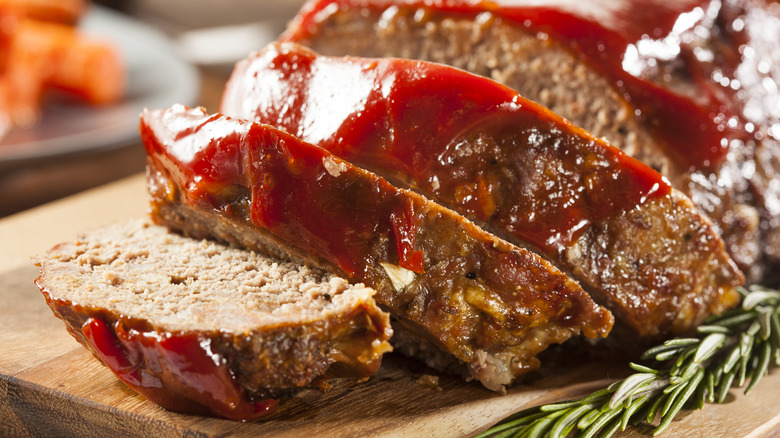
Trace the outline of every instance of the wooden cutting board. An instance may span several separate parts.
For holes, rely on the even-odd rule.
[[[58,242],[72,239],[78,231],[145,214],[146,198],[142,175],[0,220],[0,419],[0,436],[190,436],[213,437],[236,436],[355,436],[452,437],[473,435],[514,411],[541,403],[567,399],[600,387],[626,374],[626,367],[607,361],[574,359],[546,369],[502,396],[451,376],[441,375],[438,387],[417,383],[420,376],[438,374],[410,359],[388,354],[380,372],[365,384],[338,382],[330,392],[303,391],[265,421],[241,423],[165,411],[126,388],[104,367],[66,333],[63,323],[53,316],[33,282],[38,271],[28,259]],[[684,413],[663,436],[676,437],[780,437],[780,370],[775,370],[747,397],[735,388],[724,405],[707,405],[703,410]],[[649,436],[650,427],[640,427],[619,435],[626,437]]]

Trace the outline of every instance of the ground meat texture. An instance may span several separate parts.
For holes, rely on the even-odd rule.
[[[283,253],[291,258],[312,263],[377,289],[376,300],[466,366],[470,375],[495,391],[539,365],[534,356],[551,343],[562,342],[579,331],[590,337],[605,336],[613,323],[611,313],[595,304],[578,285],[544,259],[489,234],[461,216],[410,191],[398,189],[381,178],[272,127],[177,106],[165,111],[144,112],[140,131],[149,156],[149,175],[155,220],[194,236],[209,236],[263,252]]]
[[[364,167],[460,212],[494,233],[522,246],[533,248],[579,280],[596,299],[611,309],[632,330],[645,338],[686,333],[710,315],[737,303],[736,288],[744,279],[724,249],[724,243],[708,219],[702,216],[685,195],[671,188],[667,180],[652,169],[494,81],[443,65],[399,59],[349,58],[323,57],[297,44],[272,45],[237,65],[225,91],[221,109],[228,115],[273,125],[308,140],[359,166]],[[350,92],[333,93],[334,89]]]
[[[724,2],[697,0],[670,3],[623,0],[608,8],[596,1],[575,2],[569,11],[562,6],[531,7],[500,2],[465,2],[316,0],[308,3],[281,39],[302,43],[325,55],[393,56],[445,63],[501,81],[525,97],[538,102],[596,135],[602,137],[664,174],[710,218],[726,242],[727,249],[751,282],[776,282],[780,266],[777,243],[780,239],[780,209],[776,204],[780,186],[780,113],[777,108],[780,85],[780,47],[775,43],[780,29],[780,7],[776,2],[729,0]],[[672,30],[680,14],[691,12],[689,27],[680,25]]]
[[[373,298],[375,291],[362,285],[349,285],[346,280],[306,266],[290,264],[212,242],[187,238],[144,220],[134,220],[83,233],[77,241],[61,244],[35,259],[42,272],[36,281],[54,314],[65,322],[67,330],[130,387],[161,406],[176,411],[219,416],[235,420],[249,420],[266,414],[276,407],[278,399],[332,377],[366,378],[378,370],[383,352],[389,351],[389,315],[379,309]]]

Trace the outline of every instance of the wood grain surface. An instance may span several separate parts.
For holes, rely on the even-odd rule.
[[[282,404],[281,409],[264,421],[243,423],[164,411],[126,387],[65,332],[64,324],[53,316],[33,282],[38,271],[28,259],[58,242],[72,239],[78,231],[145,214],[146,198],[142,176],[138,175],[101,188],[0,220],[0,333],[0,436],[47,436],[112,437],[131,436],[198,436],[202,437],[249,436],[311,437],[348,436],[448,437],[473,435],[514,411],[540,403],[571,398],[607,384],[627,372],[623,363],[580,356],[568,361],[565,356],[501,396],[452,376],[440,375],[413,360],[395,354],[387,355],[381,371],[366,383],[337,382],[329,393],[307,390]],[[739,389],[733,389],[725,405],[708,405],[701,411],[685,412],[663,436],[676,437],[780,437],[780,371],[774,370],[753,393],[745,397]],[[424,374],[438,375],[441,381],[434,388],[417,382]],[[620,435],[624,437],[650,436],[650,427],[638,427]]]

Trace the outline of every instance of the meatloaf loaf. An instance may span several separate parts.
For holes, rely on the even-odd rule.
[[[148,153],[148,173],[154,220],[197,237],[212,237],[258,251],[315,265],[377,289],[376,300],[399,318],[393,329],[414,332],[415,345],[401,343],[402,350],[424,348],[430,364],[442,365],[434,347],[463,364],[467,374],[491,389],[500,391],[516,377],[539,366],[535,355],[552,343],[559,343],[580,332],[591,338],[607,335],[613,321],[610,312],[594,303],[578,285],[544,259],[489,234],[461,216],[411,191],[396,188],[384,180],[271,126],[207,114],[202,110],[175,106],[169,110],[145,111],[141,118],[141,136]]]
[[[780,44],[780,3],[761,0],[687,0],[670,2],[662,0],[585,0],[573,2],[412,0],[311,0],[281,39],[302,43],[325,55],[388,56],[444,62],[503,82],[527,98],[534,100],[660,171],[714,221],[730,253],[751,282],[776,282],[780,276],[780,131]]]
[[[289,264],[212,242],[189,239],[143,220],[133,220],[82,234],[77,241],[58,245],[35,260],[42,270],[36,281],[54,314],[65,322],[67,330],[130,387],[166,409],[246,420],[265,415],[275,409],[279,398],[331,377],[369,377],[380,367],[382,353],[391,350],[387,341],[391,334],[388,314],[379,309],[373,299],[374,290],[305,266]]]
[[[399,59],[326,58],[293,43],[272,45],[238,64],[226,88],[221,108],[225,114],[273,125],[320,146],[346,160],[414,190],[457,211],[513,243],[536,250],[582,283],[595,299],[613,311],[618,319],[643,337],[686,333],[709,316],[737,302],[736,288],[743,279],[709,220],[702,216],[687,197],[675,189],[659,173],[496,82],[444,65]]]

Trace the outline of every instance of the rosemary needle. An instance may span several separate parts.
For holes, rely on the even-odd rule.
[[[771,367],[780,365],[780,292],[759,286],[751,286],[749,290],[741,287],[742,305],[709,319],[697,329],[698,337],[672,339],[648,350],[642,355],[642,359],[656,362],[656,367],[630,363],[630,367],[637,373],[581,399],[530,408],[510,416],[481,434],[476,438],[525,436],[562,438],[567,436],[584,437],[596,436],[608,437],[631,424],[652,423],[661,415],[652,435],[661,434],[685,405],[700,409],[705,401],[722,403],[733,383],[741,386],[749,380],[745,393],[750,393]]]

